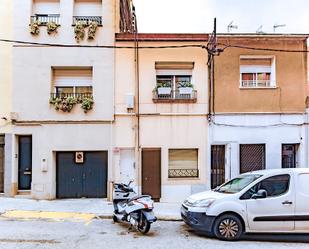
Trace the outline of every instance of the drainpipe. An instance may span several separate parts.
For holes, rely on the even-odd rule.
[[[135,111],[136,115],[135,122],[135,170],[137,170],[137,185],[140,186],[142,185],[141,172],[141,163],[140,142],[140,96],[139,75],[139,47],[138,36],[137,19],[134,6],[132,6],[132,10],[134,23],[134,45],[135,49],[134,50],[135,72],[135,84],[136,100]],[[139,191],[137,192],[141,192],[141,187]]]

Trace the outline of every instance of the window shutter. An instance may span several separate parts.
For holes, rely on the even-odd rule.
[[[75,0],[74,11],[74,16],[102,16],[102,2],[97,0]]]
[[[33,9],[33,13],[36,14],[60,14],[60,4],[59,0],[35,0],[34,2]]]
[[[91,86],[92,84],[92,70],[90,69],[54,69],[53,75],[54,79],[54,86]]]
[[[198,150],[196,149],[170,149],[169,152],[169,169],[197,169],[198,167]]]

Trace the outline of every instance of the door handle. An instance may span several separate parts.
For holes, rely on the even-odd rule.
[[[290,201],[285,200],[287,201],[282,202],[283,205],[290,205],[294,203]]]
[[[31,172],[25,172],[22,174],[27,175],[31,175]]]

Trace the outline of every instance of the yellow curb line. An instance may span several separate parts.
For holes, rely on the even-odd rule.
[[[96,215],[88,213],[63,212],[42,211],[34,211],[14,210],[10,210],[12,211],[7,211],[1,214],[1,217],[7,218],[20,219],[27,219],[25,220],[34,219],[41,219],[62,220],[69,220],[82,221],[86,223],[86,225],[90,224],[91,221],[96,218]]]

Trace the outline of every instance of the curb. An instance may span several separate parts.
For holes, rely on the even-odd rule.
[[[157,219],[160,221],[182,221],[182,219],[176,216],[157,216]],[[96,218],[99,219],[112,219],[112,215],[110,214],[105,214],[103,215],[96,215]]]

